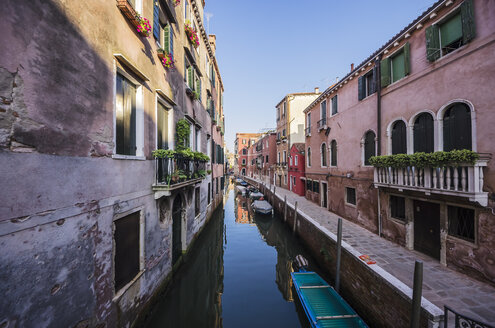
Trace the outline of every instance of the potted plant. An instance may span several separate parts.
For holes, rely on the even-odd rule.
[[[186,21],[185,26],[185,31],[187,36],[189,40],[192,44],[194,48],[197,48],[199,45],[199,38],[195,29],[196,28],[193,28],[191,23],[190,21]]]
[[[173,3],[176,8],[179,4],[180,5],[181,0],[173,0]]]
[[[170,53],[164,52],[162,60],[162,65],[166,68],[170,68],[170,69],[174,68],[175,60],[174,62],[173,55]]]
[[[142,35],[146,37],[149,37],[151,33],[151,26],[149,21],[147,18],[143,17],[138,14],[136,14],[137,28],[137,32]]]

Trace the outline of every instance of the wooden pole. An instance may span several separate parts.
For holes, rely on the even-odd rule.
[[[297,211],[298,204],[296,200],[295,205],[294,220],[293,229],[293,233],[297,232],[296,231],[297,217],[298,214]]]
[[[339,294],[340,284],[340,271],[341,253],[342,233],[342,218],[338,218],[338,224],[337,245],[337,249],[336,270],[335,289]]]
[[[415,263],[413,290],[412,308],[411,317],[411,323],[410,328],[419,328],[420,324],[421,303],[422,293],[423,269],[423,262],[416,260]]]
[[[284,223],[287,219],[287,197],[285,194],[284,199]]]

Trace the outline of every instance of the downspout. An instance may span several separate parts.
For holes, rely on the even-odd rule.
[[[382,131],[381,126],[381,69],[380,65],[382,56],[380,53],[375,60],[376,75],[376,79],[375,84],[376,82],[377,98],[377,155],[380,156],[381,154],[381,135]],[[380,194],[380,190],[381,189],[377,188],[378,192],[377,207],[378,211],[377,215],[378,221],[378,234],[380,238],[382,234],[382,222],[381,211]]]

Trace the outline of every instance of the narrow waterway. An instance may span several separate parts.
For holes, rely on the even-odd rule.
[[[278,216],[264,216],[254,215],[250,209],[248,200],[240,195],[235,195],[231,184],[226,195],[227,200],[223,209],[219,208],[209,222],[196,242],[187,260],[178,271],[170,287],[153,308],[147,327],[307,327],[307,320],[298,300],[290,280],[291,260],[298,254],[303,254],[310,262],[310,268],[320,271],[312,265],[312,260],[298,240]]]

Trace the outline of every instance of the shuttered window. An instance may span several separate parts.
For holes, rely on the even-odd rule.
[[[331,98],[332,114],[333,115],[337,114],[338,113],[338,109],[337,105],[338,105],[337,99],[338,99],[336,94],[335,96]]]
[[[331,157],[331,161],[330,165],[333,166],[337,166],[337,144],[336,140],[332,140],[330,144]]]
[[[325,99],[321,104],[321,117],[322,121],[324,118],[326,121],[327,113],[327,108],[326,110],[327,106],[326,105],[327,103]]]
[[[326,167],[327,165],[327,152],[326,145],[324,142],[321,146],[321,165],[322,167]]]
[[[466,0],[461,4],[460,9],[450,15],[445,19],[437,24],[429,26],[425,31],[427,59],[432,62],[445,55],[468,43],[474,38],[476,33],[475,28],[473,1],[471,0]]]
[[[380,64],[381,74],[381,87],[385,87],[392,83],[397,81],[408,75],[410,72],[410,47],[409,42],[406,42],[401,50],[397,51],[395,54],[390,57],[383,59]]]
[[[116,83],[116,153],[122,155],[136,155],[136,86],[120,74],[117,74]]]
[[[403,154],[407,153],[406,127],[405,123],[402,121],[397,121],[393,124],[392,129],[392,154]]]
[[[157,149],[169,149],[168,140],[168,122],[169,118],[168,115],[169,113],[167,108],[160,102],[158,102],[157,109]]]
[[[153,34],[154,38],[160,42],[160,24],[159,15],[160,11],[158,3],[158,1],[154,1],[153,4]]]
[[[374,69],[362,76],[358,78],[358,100],[361,100],[376,92],[375,79],[376,79],[375,74],[376,76],[376,69]]]
[[[365,134],[364,143],[364,165],[372,165],[369,163],[369,159],[376,154],[375,152],[376,148],[375,143],[375,139],[376,137],[374,132],[373,131],[369,131]]]
[[[139,261],[140,247],[139,243],[140,235],[140,212],[134,213],[114,221],[115,226],[114,235],[115,250],[114,261],[115,290],[116,292],[127,284],[139,273],[140,267]]]
[[[434,151],[434,125],[433,119],[431,115],[427,113],[422,113],[416,118],[413,129],[414,145],[414,152],[422,152],[429,153]]]
[[[455,149],[459,150],[466,149],[471,150],[472,148],[471,113],[467,105],[460,103],[456,103],[446,110],[443,119],[443,151],[450,151]]]

